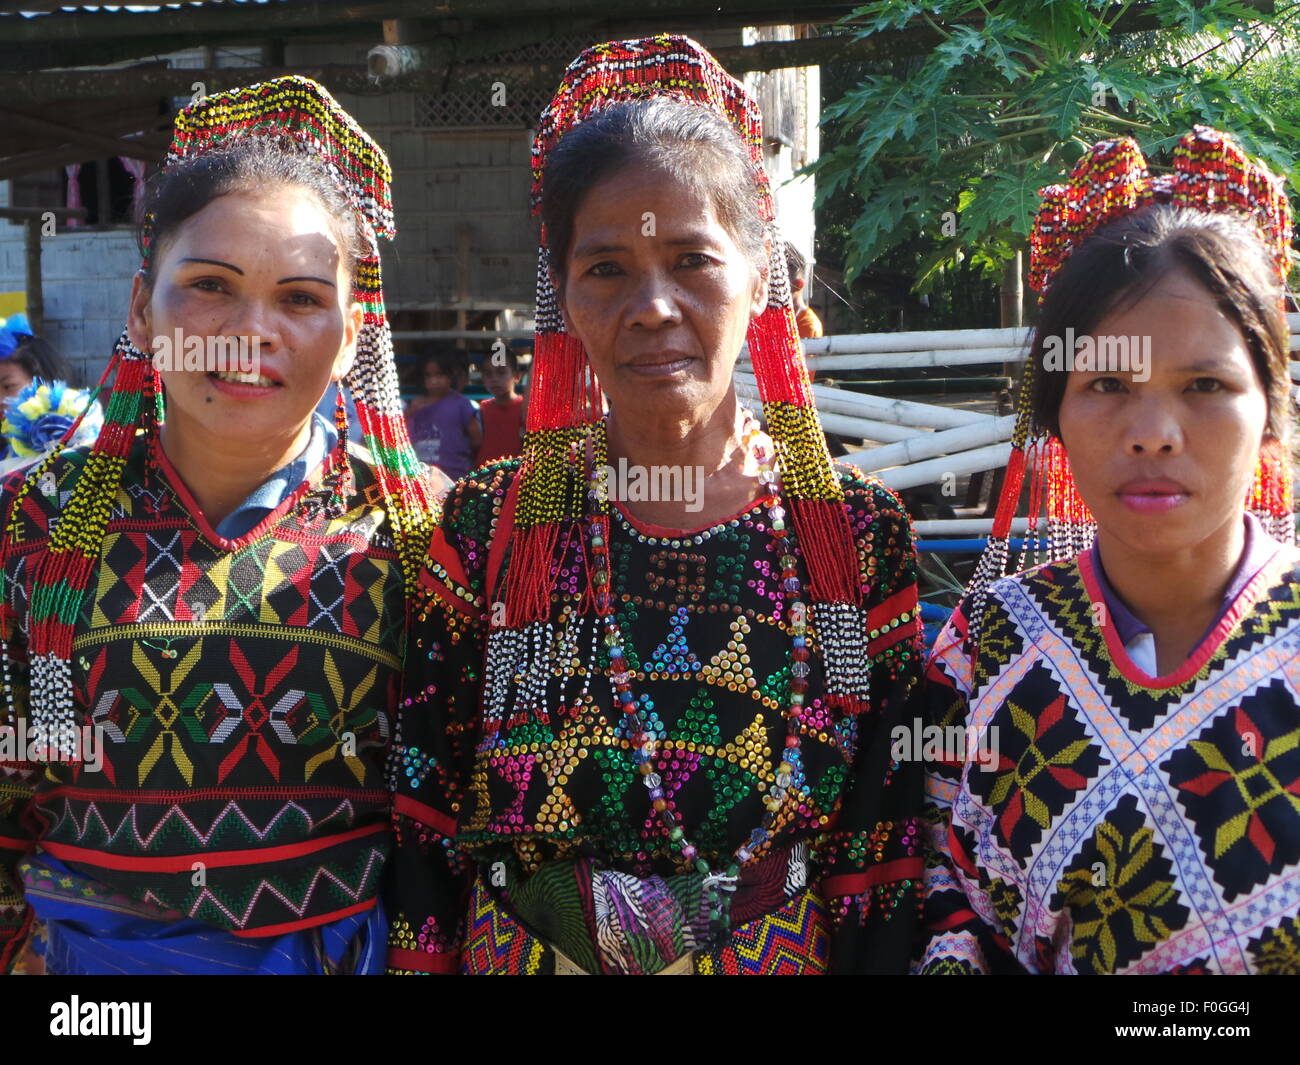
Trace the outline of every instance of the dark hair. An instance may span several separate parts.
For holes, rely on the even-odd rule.
[[[1107,316],[1136,304],[1166,276],[1183,270],[1209,293],[1222,313],[1239,328],[1267,398],[1267,434],[1285,440],[1290,421],[1289,330],[1282,301],[1285,292],[1273,271],[1266,248],[1251,224],[1237,217],[1160,204],[1147,207],[1105,226],[1073,251],[1049,286],[1034,333],[1027,369],[1032,368],[1030,403],[1034,421],[1059,437],[1059,413],[1068,374],[1042,371],[1046,339],[1064,337],[1071,328],[1076,336],[1089,335]]]
[[[361,224],[347,197],[320,156],[305,151],[302,144],[287,135],[241,135],[221,146],[180,162],[153,175],[148,184],[142,210],[144,219],[152,215],[152,235],[146,284],[153,282],[153,271],[167,241],[183,223],[221,195],[292,185],[311,191],[335,223],[335,230],[349,278],[355,278],[357,262],[365,254],[366,240]],[[145,232],[142,226],[138,238],[143,256]]]
[[[7,359],[10,363],[19,365],[28,376],[50,382],[58,380],[75,386],[80,382],[74,381],[70,366],[54,346],[42,338],[29,335],[23,337],[16,348]]]
[[[507,346],[503,352],[494,352],[484,356],[480,372],[485,371],[488,367],[500,364],[496,361],[498,354],[503,355],[506,366],[512,374],[519,374],[518,356],[514,349]]]
[[[552,268],[561,281],[566,268],[576,214],[586,196],[601,182],[633,165],[666,172],[671,178],[705,192],[711,199],[719,220],[742,251],[762,269],[766,264],[762,252],[768,229],[757,211],[756,173],[743,141],[725,119],[702,106],[658,96],[611,104],[568,132],[548,154],[540,212],[546,228]]]
[[[436,365],[440,371],[454,381],[459,373],[466,369],[466,358],[464,353],[456,349],[440,346],[423,348],[417,355],[418,373],[422,379],[430,365]]]

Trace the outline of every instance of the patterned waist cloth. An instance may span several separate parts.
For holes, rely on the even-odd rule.
[[[744,872],[731,903],[732,929],[716,942],[706,918],[707,900],[700,876],[640,877],[598,868],[593,860],[547,862],[533,875],[523,879],[503,861],[481,868],[472,892],[466,939],[461,956],[461,972],[470,975],[631,974],[727,974],[732,975],[825,974],[828,969],[830,922],[828,907],[807,882],[806,846],[801,844],[773,853]]]
[[[46,853],[37,853],[18,865],[26,899],[41,926],[40,942],[32,945],[45,958],[45,972],[51,975],[169,975],[338,974],[369,975],[382,973],[387,924],[381,904],[325,925],[267,937],[243,938],[209,924],[129,899],[84,876]]]

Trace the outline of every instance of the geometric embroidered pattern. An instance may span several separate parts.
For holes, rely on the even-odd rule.
[[[358,504],[339,517],[286,502],[234,551],[210,540],[159,467],[148,492],[140,484],[145,466],[142,438],[126,465],[120,494],[74,628],[72,672],[75,721],[101,728],[103,765],[49,765],[23,798],[41,847],[114,893],[245,933],[293,931],[375,898],[389,842],[389,799],[383,775],[393,707],[397,705],[406,608],[401,571],[379,507]],[[17,535],[7,556],[5,613],[19,631],[11,646],[22,648],[30,581],[29,555],[45,547],[54,513],[52,496],[32,490],[23,499]],[[349,454],[359,500],[375,477],[358,448]],[[85,455],[70,451],[52,466],[58,484],[71,483]],[[0,816],[9,827],[9,796],[0,795]]]
[[[1163,765],[1197,833],[1207,860],[1212,863],[1227,901],[1263,883],[1283,869],[1300,861],[1300,724],[1295,705],[1283,682],[1277,679],[1216,719]]]
[[[1094,835],[1068,867],[1051,902],[1054,908],[1068,905],[1075,917],[1071,951],[1079,973],[1113,973],[1117,967],[1127,965],[1186,924],[1190,910],[1178,902],[1178,894],[1171,874],[1172,866],[1138,807],[1137,796],[1125,795],[1098,827]]]
[[[1002,810],[995,826],[998,836],[1022,865],[1054,818],[1097,773],[1100,766],[1108,764],[1073,713],[1063,692],[1045,668],[1036,665],[1008,696],[991,727],[998,729],[999,760],[991,772],[972,772],[969,784],[977,795]],[[1043,707],[1037,714],[1026,708]]]
[[[1236,624],[1211,635],[1200,670],[1171,688],[1147,687],[1141,674],[1111,661],[1075,560],[1051,563],[990,585],[979,646],[970,645],[963,603],[935,642],[923,695],[925,723],[964,727],[965,757],[927,763],[925,918],[929,939],[912,969],[917,972],[1197,973],[1300,972],[1300,553],[1291,547],[1268,545],[1268,560],[1229,608]]]

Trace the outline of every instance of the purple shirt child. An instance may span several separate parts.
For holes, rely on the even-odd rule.
[[[438,467],[454,481],[470,473],[473,460],[473,448],[466,430],[467,423],[478,416],[475,404],[461,393],[452,391],[439,400],[407,414],[406,421],[416,455],[424,462]]]

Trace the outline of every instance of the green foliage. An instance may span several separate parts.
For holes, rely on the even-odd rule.
[[[1080,155],[1097,139],[1133,135],[1156,168],[1168,163],[1168,150],[1198,121],[1229,131],[1278,173],[1291,174],[1296,160],[1291,145],[1300,135],[1300,60],[1269,54],[1300,14],[1300,4],[1268,6],[1232,0],[939,0],[931,3],[885,2],[863,4],[836,30],[860,38],[929,26],[940,42],[927,53],[863,66],[855,83],[822,111],[827,151],[810,169],[818,178],[818,208],[838,223],[847,280],[907,249],[915,261],[916,292],[929,291],[951,271],[975,269],[992,280],[1027,242],[1042,186],[1063,179]],[[956,211],[959,218],[957,236],[942,233],[943,213]]]

